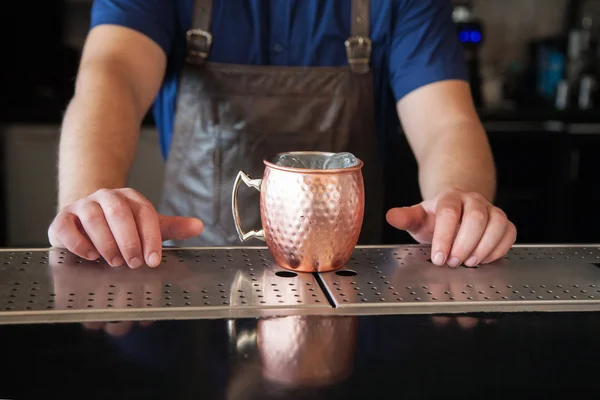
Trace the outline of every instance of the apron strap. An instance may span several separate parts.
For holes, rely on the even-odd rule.
[[[212,0],[194,0],[194,9],[191,29],[187,31],[186,40],[187,38],[187,56],[186,61],[194,64],[201,65],[208,57],[212,41],[212,37],[210,30],[212,11]]]
[[[370,66],[369,66],[372,42],[369,38],[370,20],[370,0],[352,0],[352,9],[351,36],[345,43],[348,62],[353,72],[360,74],[364,74],[370,72]]]
[[[360,74],[368,73],[370,70],[371,41],[369,37],[370,21],[370,0],[352,0],[352,6],[351,37],[347,39],[345,43],[348,62],[353,72]],[[210,32],[210,28],[212,12],[212,0],[194,0],[194,12],[192,25],[191,29],[187,31],[187,61],[200,66],[208,57],[212,41],[212,36]]]

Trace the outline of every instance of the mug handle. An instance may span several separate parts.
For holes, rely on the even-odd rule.
[[[260,192],[261,188],[262,179],[252,179],[244,172],[240,170],[234,182],[232,196],[232,212],[236,230],[241,241],[244,242],[252,238],[254,238],[265,241],[265,237],[263,229],[244,232],[241,226],[238,204],[238,193],[241,182],[243,182],[249,187],[255,188],[256,190]]]

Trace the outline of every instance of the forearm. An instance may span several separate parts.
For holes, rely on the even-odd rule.
[[[487,137],[479,121],[471,120],[445,127],[434,135],[425,148],[417,158],[419,165],[419,181],[422,195],[424,199],[429,199],[446,190],[455,189],[479,193],[490,201],[494,200],[496,189],[496,172],[493,158]]]
[[[75,95],[66,112],[63,123],[59,151],[59,208],[90,194],[101,188],[115,188],[125,186],[128,174],[136,152],[142,113],[134,92],[126,74],[114,66],[99,63],[82,67],[79,74]]]

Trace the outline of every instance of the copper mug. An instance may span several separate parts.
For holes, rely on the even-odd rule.
[[[241,170],[234,181],[232,197],[232,209],[236,230],[242,242],[255,238],[265,241],[268,248],[277,263],[283,268],[299,272],[325,272],[339,269],[349,260],[358,241],[364,215],[364,185],[362,172],[363,162],[359,159],[357,165],[348,168],[324,169],[295,168],[277,165],[276,161],[283,153],[300,159],[313,159],[317,157],[327,157],[335,153],[317,152],[288,152],[271,155],[264,160],[265,168],[262,179],[253,179]],[[262,229],[245,232],[241,226],[237,193],[242,182],[260,192],[260,212]]]

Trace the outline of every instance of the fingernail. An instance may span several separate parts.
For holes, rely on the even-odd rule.
[[[477,265],[477,258],[475,256],[471,256],[471,257],[466,260],[468,261],[465,261],[465,265],[469,267],[473,267]]]
[[[444,262],[444,256],[442,252],[436,252],[432,260],[434,264],[438,265],[442,265]]]
[[[457,268],[460,263],[460,260],[458,259],[459,258],[453,257],[449,259],[448,264],[449,266],[455,268],[456,266]]]
[[[96,260],[99,256],[99,254],[97,252],[93,251],[89,251],[86,255],[87,259],[90,260]]]
[[[129,260],[129,266],[132,268],[138,268],[142,266],[143,265],[143,261],[139,258],[137,257],[133,257],[133,258]]]
[[[123,265],[125,262],[123,258],[119,256],[118,256],[114,258],[113,258],[111,262],[111,266],[116,267]]]
[[[149,263],[148,263],[150,267],[154,267],[158,266],[160,262],[160,258],[158,254],[159,253],[154,252],[152,253],[151,253],[148,259]]]

